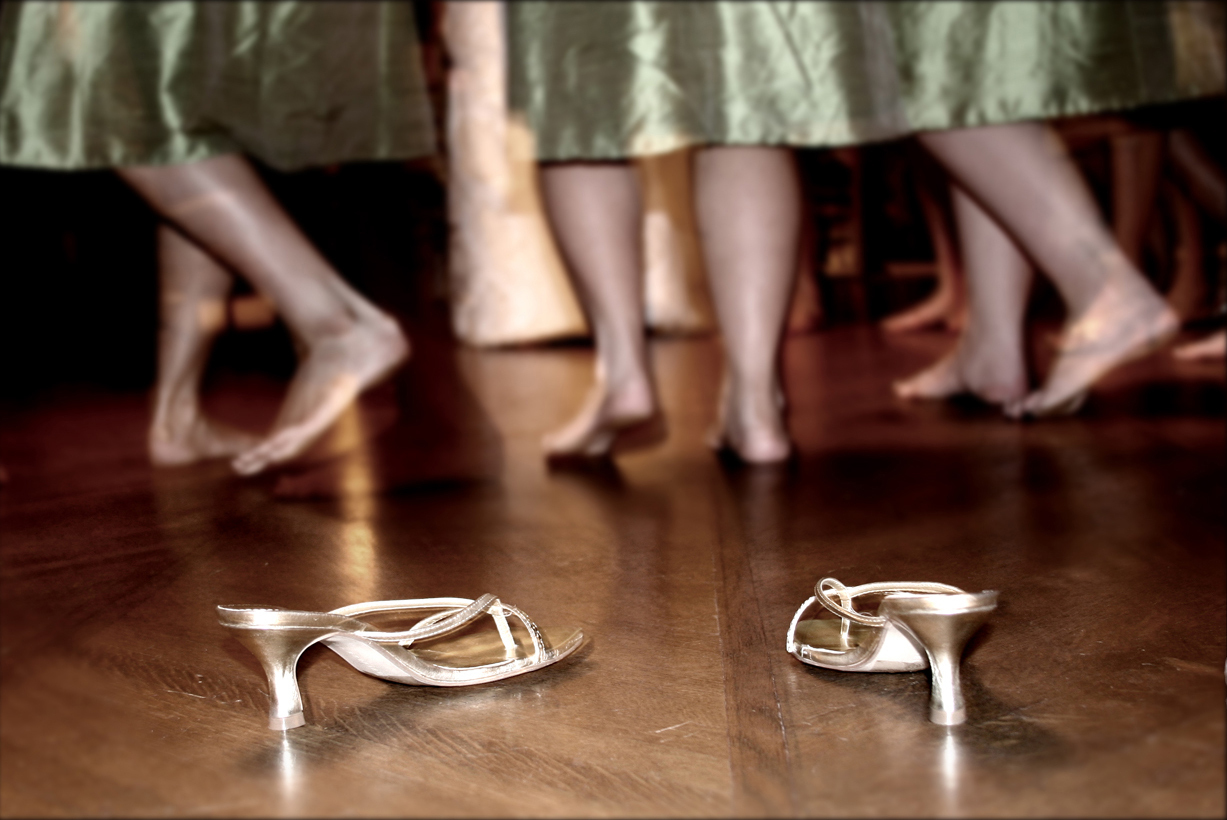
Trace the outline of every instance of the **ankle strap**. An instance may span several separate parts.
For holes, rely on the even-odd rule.
[[[834,578],[827,577],[820,580],[815,587],[815,598],[823,607],[846,620],[867,626],[880,627],[885,626],[887,619],[882,616],[869,615],[858,612],[851,607],[856,598],[864,595],[878,593],[953,594],[964,593],[962,589],[949,585],[930,582],[879,582],[850,587],[846,586]],[[834,602],[837,596],[840,603]]]

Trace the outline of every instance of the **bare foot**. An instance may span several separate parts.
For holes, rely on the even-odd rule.
[[[707,437],[708,446],[717,451],[728,451],[744,462],[750,464],[770,464],[785,461],[792,455],[793,448],[784,419],[785,401],[782,390],[777,387],[767,396],[736,395],[727,377],[722,386],[717,422]]]
[[[965,309],[956,303],[955,294],[951,288],[938,288],[932,295],[917,305],[883,319],[880,324],[883,330],[889,333],[905,333],[917,331],[941,323],[949,330],[959,330],[965,321]]]
[[[211,422],[198,414],[189,419],[181,419],[174,423],[165,422],[155,423],[149,430],[148,447],[151,463],[158,467],[181,466],[205,460],[233,457],[255,446],[259,441],[259,437],[216,422]]]
[[[396,321],[381,314],[364,316],[345,332],[313,342],[297,370],[272,433],[257,446],[239,455],[232,463],[236,472],[245,475],[255,474],[274,464],[286,461],[301,453],[334,423],[359,394],[388,375],[409,356],[409,346]]]
[[[562,428],[546,435],[542,441],[548,460],[576,458],[586,459],[599,458],[659,441],[664,435],[664,424],[650,379],[636,379],[610,388],[598,376],[598,382],[590,391],[579,413]]]
[[[965,338],[959,341],[954,350],[929,367],[910,377],[894,382],[892,386],[897,397],[904,399],[943,400],[962,395],[972,395],[990,404],[1003,405],[1020,400],[1027,394],[1027,383],[1025,365],[1021,351],[1011,351],[991,345],[970,345]]]
[[[1007,406],[1006,411],[1011,417],[1058,415],[1076,412],[1091,386],[1106,373],[1123,363],[1156,350],[1169,340],[1179,329],[1179,320],[1169,306],[1143,282],[1117,280],[1109,281],[1082,315],[1070,323],[1063,335],[1058,356],[1042,388],[1021,401]]]
[[[1202,339],[1186,343],[1175,348],[1172,353],[1175,358],[1186,361],[1221,359],[1227,357],[1227,330],[1221,330]]]

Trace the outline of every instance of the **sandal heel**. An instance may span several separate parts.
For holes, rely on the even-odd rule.
[[[927,655],[932,673],[930,719],[935,724],[950,726],[966,722],[966,712],[959,671],[962,654],[971,636],[980,628],[997,605],[997,593],[993,591],[956,595],[904,595],[890,596],[883,601],[880,611],[891,623],[916,641]]]
[[[253,613],[269,615],[269,621],[283,614],[274,610],[243,609],[218,606],[219,620],[259,661],[268,679],[270,700],[269,725],[270,730],[284,731],[305,725],[302,700],[296,677],[297,662],[307,647],[336,632],[334,627],[299,625],[259,625],[251,623]]]
[[[296,665],[301,655],[309,646],[329,634],[331,630],[291,629],[260,631],[248,629],[236,629],[236,638],[254,654],[260,662],[268,679],[270,701],[269,728],[273,730],[288,730],[305,724],[302,700],[296,677]]]

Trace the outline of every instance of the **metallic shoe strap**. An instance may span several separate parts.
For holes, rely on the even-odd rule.
[[[499,604],[498,599],[491,594],[484,594],[464,608],[436,614],[419,622],[408,630],[405,638],[397,641],[401,646],[406,647],[415,641],[436,637],[458,630],[487,612],[493,615]]]
[[[485,614],[489,614],[494,620],[503,644],[508,651],[516,649],[516,642],[507,622],[507,614],[513,615],[522,622],[532,641],[534,662],[545,656],[551,648],[540,629],[525,613],[513,606],[503,603],[493,594],[484,594],[475,600],[461,599],[413,599],[402,601],[383,601],[352,605],[333,610],[332,614],[342,614],[356,620],[359,615],[450,604],[466,604],[453,609],[446,609],[423,619],[407,630],[392,632],[366,630],[356,633],[365,639],[381,643],[396,643],[405,649],[417,641],[441,636],[460,629]]]
[[[483,614],[499,602],[493,595],[486,594],[475,600],[454,598],[444,599],[410,599],[402,601],[381,601],[347,606],[332,610],[329,614],[342,615],[361,623],[358,616],[384,612],[391,612],[451,605],[456,608],[447,609],[423,619],[406,630],[384,631],[366,628],[354,632],[365,639],[380,643],[396,643],[407,646],[417,640],[435,637],[458,630]]]
[[[882,582],[868,583],[853,587],[847,587],[836,579],[828,577],[820,580],[815,587],[815,597],[820,604],[833,613],[848,621],[874,627],[884,627],[888,620],[883,616],[868,615],[852,609],[854,599],[867,594],[882,593],[953,594],[964,593],[962,589],[949,585],[931,582]],[[838,604],[832,598],[836,596],[841,600]],[[847,623],[843,626],[846,632]]]

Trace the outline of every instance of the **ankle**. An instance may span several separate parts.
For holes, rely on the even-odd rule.
[[[657,412],[658,402],[653,384],[646,374],[637,374],[617,381],[605,382],[602,386],[604,390],[604,403],[607,412],[620,416],[633,417],[647,417]]]
[[[971,322],[965,329],[956,346],[956,354],[959,359],[965,362],[984,360],[1006,364],[1024,358],[1025,348],[1025,335],[1022,325],[1004,324],[993,327],[978,326]]]
[[[609,392],[652,392],[653,388],[645,351],[625,351],[615,355],[608,354],[609,347],[604,348],[598,343],[597,347],[596,378]]]
[[[296,334],[308,352],[321,345],[352,340],[357,336],[381,346],[389,344],[407,349],[408,341],[396,320],[373,307],[369,314],[357,315],[347,311],[340,311],[315,321],[307,328]]]
[[[748,408],[760,406],[776,410],[780,408],[784,394],[781,382],[775,373],[763,376],[759,368],[749,375],[730,369],[726,375],[725,397]]]
[[[319,317],[302,329],[299,335],[303,344],[310,348],[336,340],[341,339],[350,334],[359,325],[355,317],[347,311],[336,311],[325,316]]]
[[[1096,264],[1087,265],[1081,276],[1058,284],[1070,316],[1079,318],[1106,296],[1121,295],[1145,296],[1148,292],[1153,293],[1153,289],[1146,278],[1118,248],[1107,248],[1100,253]]]
[[[167,431],[171,433],[176,433],[187,429],[201,414],[198,396],[188,391],[177,391],[155,399],[151,430]]]

